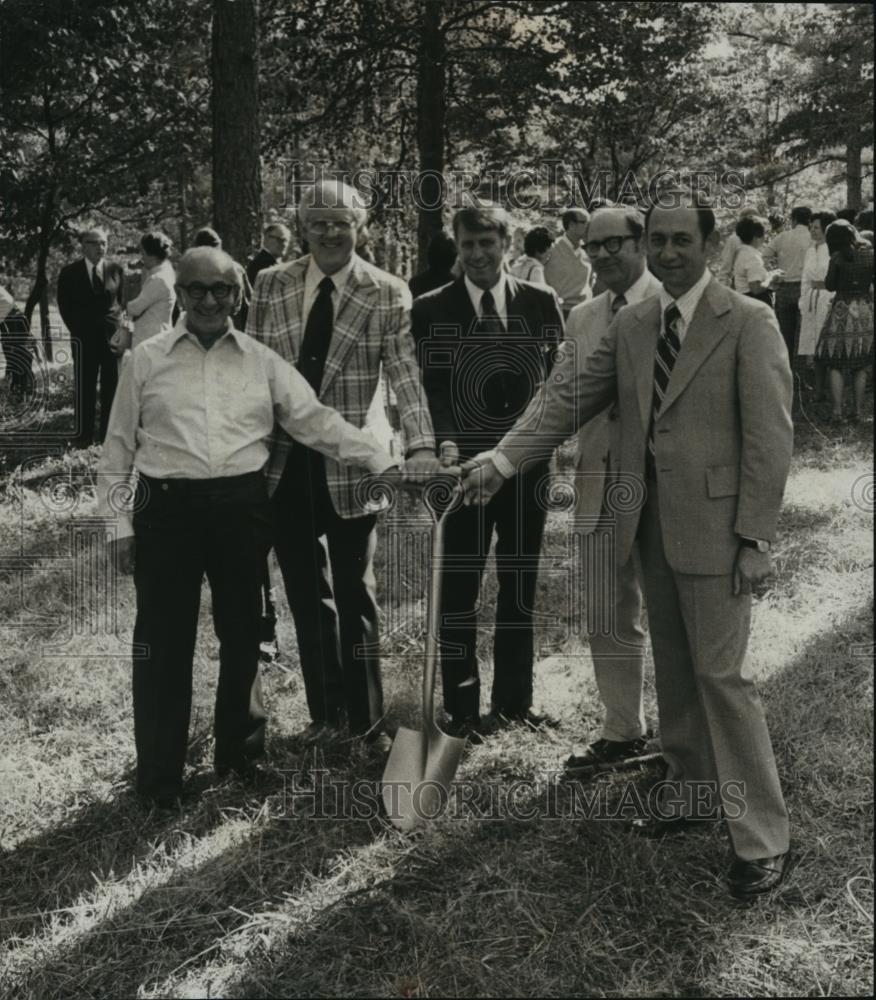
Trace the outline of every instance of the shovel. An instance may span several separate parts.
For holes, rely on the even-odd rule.
[[[446,804],[450,783],[458,767],[466,742],[464,738],[452,737],[441,730],[435,720],[434,691],[438,658],[438,633],[440,614],[444,527],[448,513],[459,505],[462,495],[461,487],[457,484],[450,495],[450,503],[439,516],[428,487],[423,492],[423,503],[432,519],[431,578],[427,601],[427,629],[422,687],[422,731],[400,727],[396,735],[383,773],[382,796],[388,819],[399,829],[407,832],[438,816]],[[447,496],[447,484],[435,484],[437,490]]]

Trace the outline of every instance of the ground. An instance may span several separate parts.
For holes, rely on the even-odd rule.
[[[750,908],[732,903],[723,884],[729,850],[722,830],[658,843],[631,839],[621,818],[632,788],[646,793],[654,771],[576,789],[557,781],[558,765],[571,749],[598,734],[599,711],[586,644],[565,612],[569,563],[563,510],[551,514],[539,600],[542,621],[536,702],[561,720],[560,729],[535,735],[514,729],[467,754],[460,769],[461,789],[447,813],[416,836],[401,836],[372,807],[382,765],[348,745],[326,758],[308,756],[294,737],[307,720],[288,614],[279,623],[284,665],[266,668],[274,783],[258,793],[213,778],[210,768],[211,699],[218,660],[207,587],[202,608],[188,782],[195,794],[178,815],[157,815],[140,807],[129,791],[133,754],[128,647],[134,615],[131,581],[115,584],[100,557],[85,559],[96,449],[40,460],[8,451],[0,502],[0,990],[3,997],[522,996],[863,996],[872,994],[872,446],[869,427],[830,428],[808,409],[796,415],[797,442],[776,551],[779,575],[757,598],[749,657],[762,691],[791,815],[798,866],[786,887]],[[386,524],[380,569],[386,638],[386,693],[392,721],[417,725],[415,706],[422,648],[423,564],[416,549],[393,544]],[[341,818],[330,780],[359,784],[358,818]],[[64,424],[64,383],[50,393],[51,427]],[[653,690],[648,688],[648,719],[656,724]],[[13,432],[17,415],[7,409],[0,417]],[[483,654],[489,660],[489,629],[484,628]]]

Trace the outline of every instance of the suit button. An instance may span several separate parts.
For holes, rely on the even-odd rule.
[[[658,428],[658,433],[665,434],[666,434],[670,433],[670,429],[668,428]]]
[[[167,491],[169,488],[167,483],[163,483],[161,487],[163,491]]]

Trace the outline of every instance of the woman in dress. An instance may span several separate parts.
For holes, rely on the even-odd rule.
[[[825,289],[836,293],[816,348],[816,358],[828,368],[828,381],[832,405],[832,423],[842,421],[845,374],[850,373],[853,378],[855,414],[850,418],[852,422],[868,418],[863,405],[868,371],[872,369],[874,322],[872,292],[874,276],[874,248],[860,238],[854,227],[847,221],[838,218],[826,228],[826,242],[830,257],[825,282]]]
[[[741,241],[741,245],[735,256],[733,267],[733,283],[736,291],[764,302],[768,305],[773,306],[773,297],[770,288],[772,279],[780,275],[778,271],[771,272],[766,269],[760,247],[764,244],[766,233],[766,221],[757,217],[744,217],[737,223],[736,234]]]
[[[816,403],[824,398],[824,368],[820,365],[814,365],[814,355],[819,336],[828,316],[834,295],[825,289],[824,280],[828,271],[829,255],[825,237],[827,227],[837,219],[833,212],[823,211],[812,215],[809,228],[813,243],[806,252],[801,278],[801,294],[799,302],[801,321],[797,355],[797,361],[803,379],[814,369]]]
[[[142,237],[140,244],[144,269],[144,280],[139,294],[126,305],[128,315],[134,320],[132,349],[147,339],[171,327],[171,318],[176,298],[174,287],[176,279],[174,269],[168,258],[172,248],[171,240],[162,232],[149,232]]]
[[[550,257],[553,240],[549,231],[544,227],[536,227],[526,233],[524,240],[524,254],[516,260],[510,269],[510,273],[516,277],[539,285],[546,286],[544,267]]]

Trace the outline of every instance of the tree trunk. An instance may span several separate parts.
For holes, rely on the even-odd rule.
[[[178,175],[178,205],[179,221],[178,236],[179,240],[178,247],[181,252],[188,248],[189,241],[188,222],[188,200],[187,179],[185,170],[181,165]]]
[[[40,305],[41,337],[46,361],[52,361],[53,355],[48,305],[48,291],[47,264],[50,248],[50,237],[44,232],[40,232],[35,279],[25,305],[25,314],[29,323],[32,323],[32,318],[37,305]]]
[[[213,145],[212,158],[213,223],[223,240],[223,247],[240,262],[257,246],[260,234],[261,188],[260,163],[260,133],[258,87],[258,0],[213,0],[212,50],[211,52]]]
[[[442,0],[423,0],[418,59],[417,92],[417,140],[420,177],[416,188],[418,217],[417,225],[418,271],[426,268],[426,253],[432,236],[443,228],[444,187],[442,178],[444,166],[444,142],[446,118],[446,37],[441,29]]]
[[[850,136],[846,146],[846,181],[847,189],[846,206],[860,211],[862,204],[862,145],[856,129],[854,134]]]

